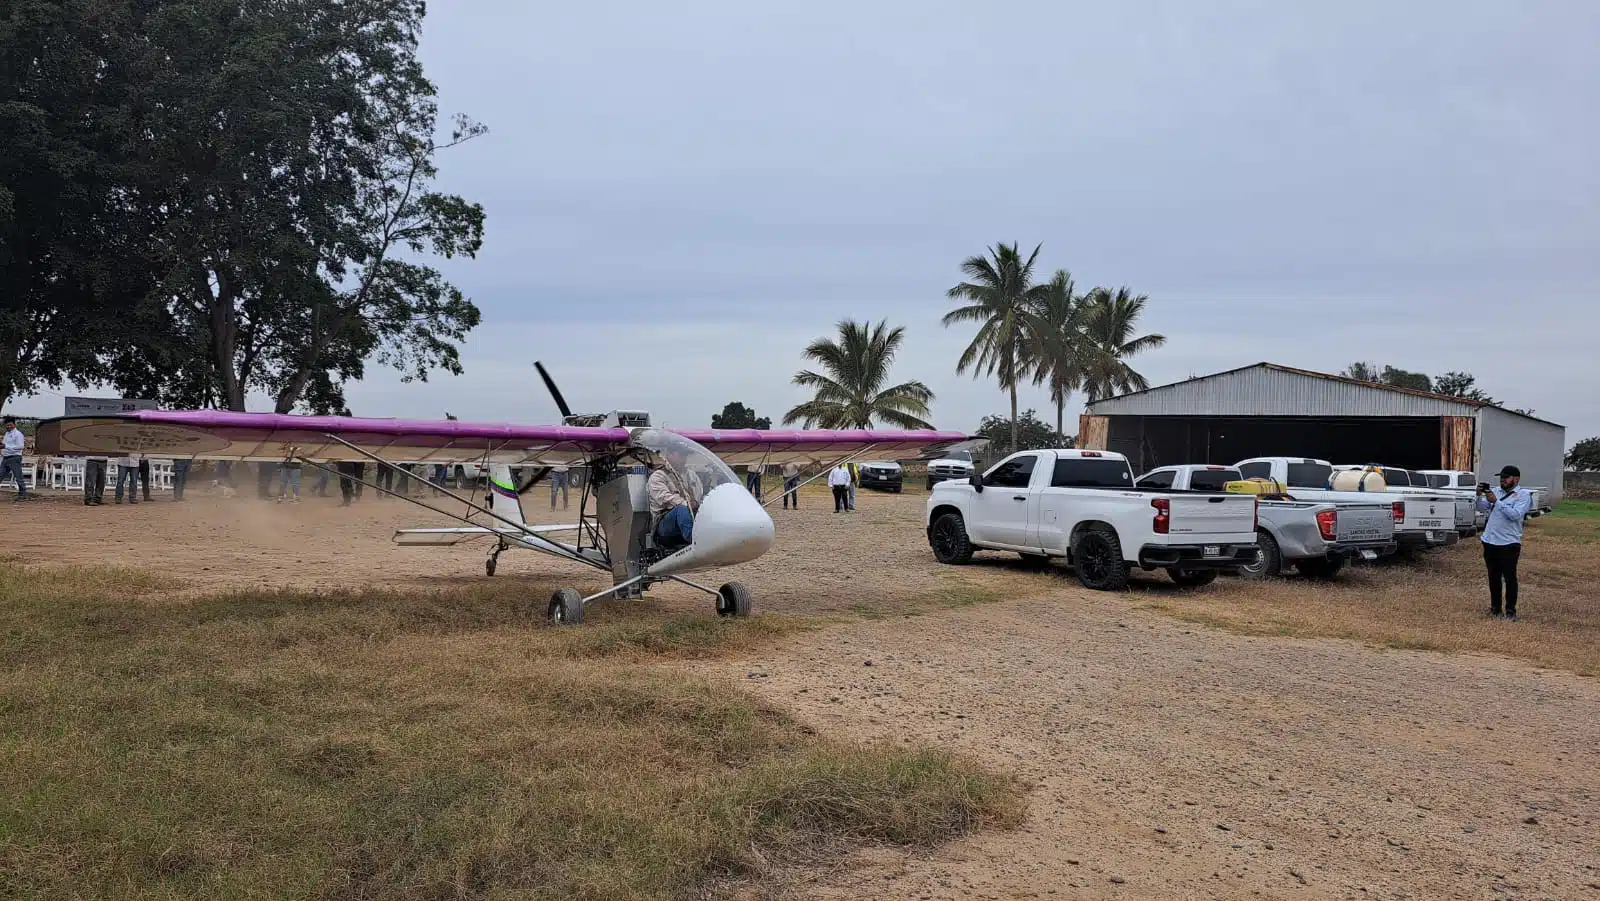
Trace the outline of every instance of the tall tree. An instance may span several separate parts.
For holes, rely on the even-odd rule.
[[[1395,387],[1424,391],[1434,390],[1432,380],[1424,373],[1407,371],[1386,363],[1380,368],[1373,363],[1357,362],[1352,364],[1339,374],[1345,377]]]
[[[0,7],[0,403],[45,384],[56,388],[65,380],[88,383],[103,374],[99,354],[112,342],[126,339],[128,322],[158,275],[146,241],[152,229],[128,201],[128,110],[141,86],[129,71],[128,59],[139,39],[120,0],[14,0]]]
[[[1497,403],[1494,399],[1475,385],[1475,377],[1469,373],[1457,371],[1450,371],[1433,379],[1432,390],[1436,393],[1491,404]]]
[[[482,129],[463,120],[444,144],[436,143],[437,107],[415,51],[425,5],[419,0],[384,3],[285,0],[243,5],[235,0],[196,0],[186,3],[140,4],[144,54],[132,67],[148,93],[133,110],[134,151],[144,166],[131,192],[156,218],[167,334],[186,343],[175,355],[205,359],[208,378],[138,362],[147,352],[135,347],[111,363],[114,372],[131,379],[154,372],[162,396],[242,410],[250,389],[270,393],[278,410],[342,405],[342,382],[360,377],[369,358],[398,368],[406,379],[425,378],[431,369],[460,370],[457,344],[479,320],[477,308],[424,261],[429,256],[474,255],[482,241],[483,209],[432,189],[435,152],[480,134]]]
[[[1374,382],[1381,382],[1381,370],[1375,365],[1371,363],[1358,361],[1351,364],[1339,374],[1345,377],[1361,381]]]
[[[715,429],[771,429],[771,420],[767,417],[757,417],[754,410],[745,406],[741,401],[727,403],[720,414],[712,414],[711,427]]]
[[[1068,396],[1082,384],[1084,374],[1085,312],[1087,308],[1081,297],[1075,296],[1073,279],[1067,270],[1057,270],[1043,292],[1027,312],[1024,321],[1029,344],[1029,355],[1034,365],[1034,384],[1048,383],[1051,401],[1056,405],[1056,437],[1064,440],[1064,411]]]
[[[964,373],[970,368],[975,376],[996,376],[1002,389],[1008,391],[1013,425],[1013,446],[1017,440],[1018,384],[1033,372],[1033,362],[1027,330],[1027,319],[1030,309],[1039,302],[1048,287],[1033,284],[1033,270],[1041,245],[1037,245],[1027,259],[1022,258],[1017,244],[1002,244],[989,248],[987,256],[972,256],[960,264],[965,280],[946,291],[948,298],[963,302],[962,306],[945,314],[942,321],[946,327],[960,323],[978,323],[978,332],[958,360],[956,373]]]
[[[1137,325],[1148,299],[1146,295],[1134,295],[1124,286],[1115,291],[1105,288],[1094,288],[1085,299],[1085,345],[1082,386],[1091,402],[1131,391],[1143,390],[1149,387],[1147,379],[1130,365],[1129,358],[1164,345],[1166,338],[1160,334],[1136,336]]]
[[[886,319],[874,325],[846,319],[838,323],[838,339],[818,338],[805,349],[804,357],[817,363],[823,371],[801,370],[793,379],[794,384],[814,389],[813,399],[793,407],[784,415],[784,424],[800,422],[807,427],[871,429],[875,420],[903,428],[922,429],[932,428],[927,419],[934,393],[920,381],[909,381],[886,387],[894,358],[904,339],[904,327],[888,328]]]
[[[1052,448],[1072,448],[1075,443],[1075,436],[1064,436],[1039,419],[1032,408],[1021,412],[1019,434],[1016,444],[1011,444],[1009,434],[1010,420],[1004,415],[985,415],[973,437],[989,440],[986,458],[996,459],[1017,451]]]

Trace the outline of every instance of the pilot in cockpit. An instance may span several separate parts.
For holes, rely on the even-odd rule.
[[[694,515],[698,510],[702,493],[699,479],[689,471],[687,454],[677,448],[666,452],[665,460],[657,459],[647,480],[647,493],[654,535],[659,546],[665,548],[676,548],[686,546],[692,542]]]

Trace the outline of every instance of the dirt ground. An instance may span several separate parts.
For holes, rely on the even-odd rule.
[[[920,497],[864,494],[857,514],[834,515],[822,495],[808,495],[800,512],[774,510],[779,544],[772,554],[731,574],[754,588],[758,613],[854,615],[772,646],[752,659],[699,665],[787,708],[820,730],[891,741],[927,740],[957,748],[1026,782],[1031,812],[1021,831],[983,833],[928,854],[865,852],[799,876],[801,895],[818,898],[1600,898],[1600,682],[1504,657],[1384,650],[1349,641],[1240,636],[1174,620],[1150,609],[1149,598],[1174,591],[1157,575],[1126,596],[1085,592],[1059,572],[1036,573],[1001,557],[962,569],[934,565],[919,530]],[[483,550],[399,548],[389,541],[394,527],[449,524],[399,501],[366,501],[344,510],[333,499],[286,505],[194,495],[190,502],[87,508],[70,498],[4,508],[7,552],[32,562],[120,564],[170,573],[202,590],[254,586],[428,586],[483,578]],[[560,585],[599,589],[602,579],[529,552],[503,556],[498,579],[520,579],[541,596]],[[702,607],[709,602],[686,588],[657,589],[667,606]],[[537,494],[528,503],[530,520],[560,522]]]

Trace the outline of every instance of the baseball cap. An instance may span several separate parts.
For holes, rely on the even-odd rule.
[[[1497,475],[1500,477],[1520,477],[1520,472],[1519,468],[1513,465],[1505,465]]]

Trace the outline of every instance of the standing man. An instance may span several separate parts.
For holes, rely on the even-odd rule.
[[[8,477],[13,478],[17,487],[17,501],[28,500],[28,496],[22,463],[26,440],[24,435],[17,426],[17,418],[8,415],[4,417],[3,450],[0,450],[0,482]]]
[[[130,453],[118,459],[118,472],[114,495],[114,504],[123,504],[124,485],[126,485],[129,504],[135,504],[139,502],[138,493],[138,470],[141,457],[138,453]]]
[[[549,476],[550,482],[550,509],[555,511],[557,495],[559,490],[563,510],[568,509],[569,473],[568,467],[564,465],[551,466],[551,471]]]
[[[758,502],[761,498],[762,490],[762,485],[761,481],[763,472],[763,468],[761,464],[752,464],[747,467],[746,482],[747,489]]]
[[[858,463],[852,462],[848,464],[848,469],[850,477],[850,483],[848,489],[848,502],[847,509],[853,513],[856,508],[856,494],[860,479]]]
[[[848,495],[850,484],[850,473],[845,464],[839,464],[830,471],[828,478],[828,484],[832,490],[835,506],[835,514],[848,511]]]
[[[183,501],[186,484],[192,461],[187,458],[177,458],[172,461],[172,479],[173,501],[178,502]]]
[[[1525,518],[1531,508],[1532,493],[1520,487],[1520,471],[1517,466],[1507,465],[1499,472],[1500,488],[1498,492],[1485,483],[1479,485],[1478,509],[1489,514],[1481,538],[1490,588],[1490,615],[1517,621],[1518,585],[1517,568],[1522,542]],[[1502,615],[1502,592],[1505,597]]]
[[[280,484],[277,502],[299,504],[302,481],[302,464],[296,457],[291,457],[279,466],[280,478]],[[294,453],[296,449],[292,448],[290,453]]]
[[[108,457],[104,456],[90,456],[85,459],[84,490],[84,505],[103,505],[103,497],[106,484]]]
[[[783,465],[782,472],[784,485],[783,508],[787,510],[792,499],[795,510],[798,510],[798,489],[801,473],[801,467],[796,462],[790,462]]]

